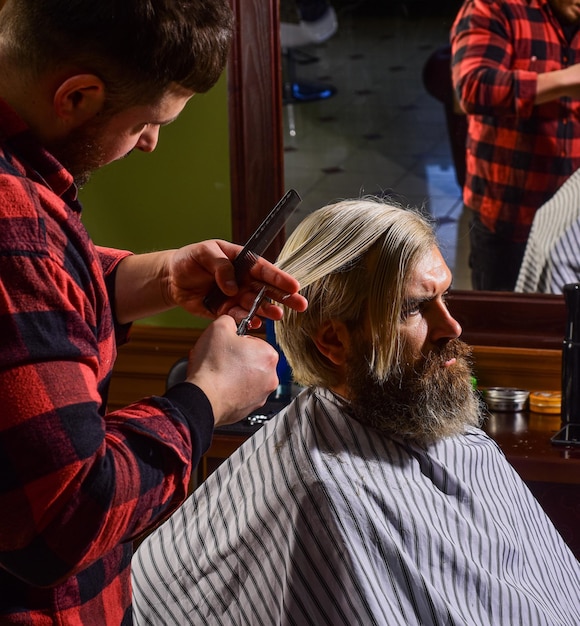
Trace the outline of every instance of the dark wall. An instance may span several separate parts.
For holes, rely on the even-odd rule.
[[[425,16],[454,16],[463,2],[459,0],[348,0],[330,0],[332,4],[338,12],[345,11],[356,13],[358,15],[381,16],[394,16],[399,15],[411,18]]]

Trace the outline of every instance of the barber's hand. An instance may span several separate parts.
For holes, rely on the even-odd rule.
[[[276,350],[266,342],[258,338],[250,336],[237,336],[235,321],[229,316],[222,316],[212,323],[203,333],[190,353],[186,380],[197,385],[207,396],[213,409],[216,426],[234,423],[242,419],[264,404],[269,396],[278,386],[278,378],[276,372],[278,357]]]
[[[240,286],[236,282],[232,261],[241,250],[241,246],[221,240],[211,240],[203,242],[189,245],[174,251],[168,263],[168,297],[171,303],[182,307],[193,314],[208,317],[215,317],[203,304],[203,300],[215,282],[228,298],[218,310],[217,315],[227,314],[233,317],[239,322],[248,312],[257,293],[264,284],[271,287],[266,296],[282,302],[284,305],[302,312],[308,307],[305,298],[298,293],[299,283],[292,277],[261,257],[256,262],[250,271],[250,280]],[[258,311],[259,315],[276,320],[281,319],[283,314],[281,308],[265,300]],[[253,324],[254,329],[260,322]]]

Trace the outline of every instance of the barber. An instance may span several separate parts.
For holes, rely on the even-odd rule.
[[[255,337],[237,337],[236,328],[263,283],[299,311],[307,306],[294,279],[261,258],[253,266],[248,284],[236,284],[232,263],[241,246],[218,240],[142,255],[95,246],[83,225],[77,191],[95,170],[134,151],[153,152],[160,128],[176,119],[192,96],[212,88],[224,69],[233,30],[228,0],[42,0],[6,0],[0,11],[0,408],[0,624],[118,625],[131,623],[130,564],[133,540],[168,516],[185,498],[192,470],[210,443],[213,426],[237,421],[262,404],[277,385],[275,349]],[[127,339],[131,321],[179,306],[196,315],[210,316],[202,301],[215,282],[227,296],[215,319],[191,351],[186,381],[161,396],[151,396],[118,411],[107,412],[107,394],[118,346]],[[267,302],[257,313],[278,320],[279,308]]]
[[[465,0],[451,29],[453,85],[461,107],[467,115],[466,177],[463,192],[464,204],[471,214],[470,237],[470,263],[474,289],[513,291],[535,213],[580,166],[580,10],[576,0]]]

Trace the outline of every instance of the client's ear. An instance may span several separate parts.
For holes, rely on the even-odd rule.
[[[98,76],[91,74],[78,74],[66,78],[57,88],[54,94],[53,101],[54,111],[63,124],[70,130],[83,124],[98,114],[103,108],[105,97],[105,89],[104,84]]]
[[[345,365],[350,347],[350,333],[343,322],[336,320],[330,320],[323,323],[313,338],[314,343],[320,352],[334,364],[341,367]]]

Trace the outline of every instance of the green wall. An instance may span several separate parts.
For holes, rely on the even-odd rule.
[[[127,158],[109,165],[96,173],[79,195],[83,204],[83,221],[95,242],[101,245],[126,249],[138,253],[177,247],[193,242],[211,238],[231,239],[231,211],[227,93],[227,83],[225,74],[209,93],[195,95],[177,120],[161,130],[158,146],[151,155],[136,151]],[[193,317],[180,310],[149,318],[141,323],[169,326],[204,326],[207,322]]]

